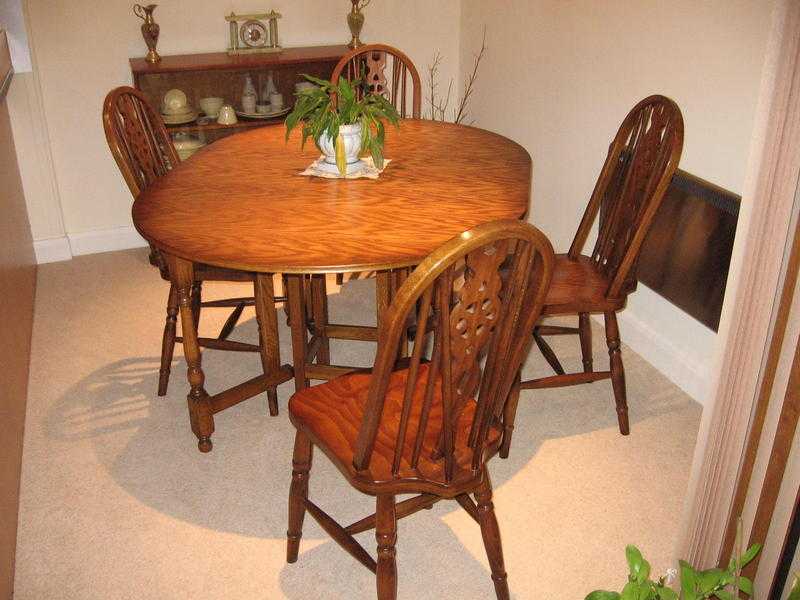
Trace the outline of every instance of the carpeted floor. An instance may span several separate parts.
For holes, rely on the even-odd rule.
[[[287,499],[293,431],[284,411],[292,384],[281,387],[281,416],[268,418],[263,395],[217,415],[213,453],[199,454],[187,420],[185,366],[178,350],[168,396],[155,396],[166,287],[148,263],[144,249],[82,257],[40,267],[24,454],[15,593],[16,600],[71,599],[350,599],[375,597],[373,576],[336,545],[308,517],[299,562],[288,566],[284,560]],[[674,544],[701,408],[634,353],[625,349],[632,431],[628,438],[618,435],[610,383],[522,394],[511,458],[490,464],[512,596],[519,599],[581,599],[594,588],[620,586],[625,582],[624,544],[638,543],[657,574],[665,569]],[[495,597],[478,527],[455,503],[443,503],[400,522],[398,548],[400,599],[482,599]],[[372,511],[374,501],[351,490],[320,453],[311,476],[311,497],[336,518],[347,523]],[[209,352],[203,355],[208,390],[212,393],[261,372],[258,356]],[[351,282],[329,300],[336,320],[369,323],[372,281]],[[372,344],[334,343],[334,359],[339,363],[371,364]],[[572,368],[580,364],[577,340],[558,339],[555,348]],[[210,334],[225,318],[224,310],[206,310],[200,328]],[[255,341],[255,316],[248,311],[234,338]],[[208,284],[207,298],[249,292]],[[547,371],[541,356],[531,355],[525,375]],[[594,335],[599,366],[606,362],[603,335],[598,328]],[[290,360],[289,333],[280,317],[283,361]],[[374,538],[368,532],[358,537],[372,551]]]

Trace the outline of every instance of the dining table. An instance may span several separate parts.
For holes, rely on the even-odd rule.
[[[501,135],[474,127],[438,121],[407,119],[397,127],[387,126],[384,153],[389,161],[378,179],[332,179],[299,175],[320,155],[312,141],[302,146],[298,129],[287,136],[283,124],[257,128],[218,140],[176,166],[136,198],[131,210],[137,231],[163,255],[180,298],[179,310],[187,369],[190,423],[201,451],[211,451],[214,414],[293,378],[296,391],[316,380],[327,380],[355,369],[331,363],[329,339],[378,340],[381,318],[409,270],[447,240],[477,225],[494,220],[525,218],[528,213],[532,171],[531,156],[522,146]],[[263,373],[212,396],[207,393],[190,293],[197,264],[235,269],[255,274],[255,308],[260,335]],[[328,323],[325,274],[375,271],[377,327]],[[284,275],[292,342],[292,364],[280,364],[273,275]]]

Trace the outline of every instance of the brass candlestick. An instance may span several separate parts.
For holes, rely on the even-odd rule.
[[[348,46],[351,48],[355,48],[361,45],[360,35],[365,19],[363,12],[361,12],[372,0],[351,0],[352,8],[347,17],[347,21],[352,35],[352,39]]]
[[[148,50],[145,60],[150,63],[156,63],[160,61],[162,57],[156,52],[156,47],[160,31],[160,26],[153,20],[153,12],[158,5],[152,4],[145,6],[136,3],[133,7],[133,13],[144,21],[141,27],[141,31]]]

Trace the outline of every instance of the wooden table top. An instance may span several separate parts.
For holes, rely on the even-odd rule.
[[[222,139],[195,154],[145,191],[133,204],[133,221],[138,231],[156,247],[187,260],[255,272],[313,273],[359,271],[414,265],[448,239],[479,224],[501,218],[519,218],[527,212],[531,181],[531,157],[524,148],[504,137],[477,128],[420,120],[405,120],[398,131],[388,126],[385,154],[392,161],[378,180],[345,180],[302,177],[297,175],[320,155],[311,141],[301,152],[297,130],[286,144],[284,125],[259,128]]]

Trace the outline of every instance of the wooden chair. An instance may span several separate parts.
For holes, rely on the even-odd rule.
[[[409,92],[411,96],[411,117],[417,119],[421,118],[422,87],[419,73],[411,60],[400,50],[384,44],[372,44],[358,47],[342,57],[332,72],[331,81],[337,84],[341,76],[351,82],[363,77],[363,84],[368,92],[383,95],[394,105],[402,118],[408,118],[408,108]]]
[[[113,89],[106,97],[103,110],[103,124],[109,148],[134,198],[173,168],[179,164],[180,159],[162,120],[149,104],[143,94],[134,88],[124,86]],[[213,349],[243,352],[260,352],[260,346],[226,339],[235,327],[245,307],[255,305],[252,297],[227,299],[205,302],[201,300],[202,283],[208,281],[255,282],[255,274],[195,264],[195,281],[192,288],[192,299],[195,324],[198,324],[202,307],[215,307],[234,308],[216,338],[199,338],[200,346]],[[158,390],[158,396],[166,395],[175,343],[183,340],[176,336],[176,324],[179,307],[177,288],[171,284],[167,304],[167,315],[163,335]],[[170,275],[166,263],[158,250],[150,245],[150,262],[159,269],[163,279],[170,281]],[[268,390],[269,414],[278,415],[277,393],[274,387]]]
[[[381,332],[373,370],[345,375],[324,384],[298,391],[289,402],[290,419],[297,429],[290,494],[287,561],[297,561],[305,511],[352,556],[377,575],[377,593],[380,600],[396,599],[397,581],[395,561],[396,521],[444,499],[455,499],[480,525],[498,599],[509,598],[498,525],[494,513],[487,461],[501,449],[507,434],[504,424],[510,420],[508,394],[531,343],[530,332],[538,319],[551,276],[554,252],[547,238],[531,225],[511,220],[483,224],[449,241],[424,260],[402,285],[388,310]],[[336,465],[350,485],[361,492],[378,497],[375,514],[343,528],[309,499],[309,476],[314,445]],[[409,313],[418,314],[418,331],[410,358],[397,360]],[[377,543],[377,562],[351,536],[375,528]],[[416,494],[396,504],[396,494]],[[432,338],[431,358],[425,359]]]
[[[609,148],[609,152],[577,232],[568,253],[557,255],[552,283],[545,302],[543,315],[578,315],[578,328],[539,325],[534,330],[534,340],[557,375],[521,382],[522,390],[582,384],[611,378],[620,431],[624,436],[630,432],[624,373],[616,312],[624,308],[628,294],[636,289],[636,263],[642,244],[679,162],[683,141],[683,120],[679,107],[667,97],[653,95],[639,102],[625,118]],[[544,335],[579,334],[584,372],[566,374]],[[589,317],[590,313],[604,313],[606,338],[610,359],[610,371],[593,371],[591,327]],[[599,233],[591,255],[580,254],[599,213]]]
[[[422,86],[419,74],[411,59],[398,49],[382,44],[372,44],[358,47],[342,57],[333,70],[331,78],[331,83],[338,83],[341,76],[352,82],[363,77],[364,83],[361,89],[357,89],[357,93],[362,95],[365,91],[384,95],[395,107],[402,118],[408,118],[409,93],[411,98],[411,118],[421,119]],[[326,328],[327,338],[367,341],[377,341],[377,331],[370,327],[356,326],[344,324],[331,324]],[[384,285],[382,279],[379,286],[387,296],[395,292],[409,272],[405,268],[389,273],[378,274],[379,278],[384,277],[389,281]],[[324,277],[314,276],[311,281],[315,302],[325,305],[317,310],[327,312],[326,288]],[[336,275],[336,283],[341,286],[348,279],[371,278],[375,276],[374,272],[352,272],[347,279],[341,273]],[[313,318],[310,323],[313,330]]]

